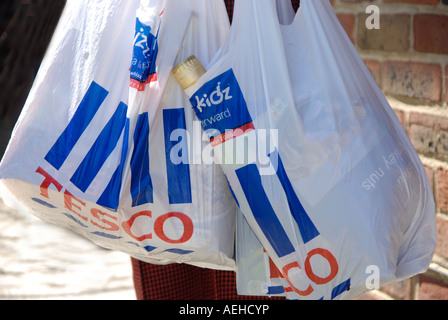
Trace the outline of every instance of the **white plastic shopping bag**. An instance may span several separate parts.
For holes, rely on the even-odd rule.
[[[191,0],[187,1],[135,0],[87,1],[69,0],[0,166],[1,194],[5,202],[22,210],[30,212],[45,220],[71,229],[102,246],[125,252],[138,259],[153,263],[183,262],[213,268],[231,270],[235,269],[233,255],[235,212],[227,181],[222,173],[213,166],[193,165],[172,163],[169,156],[173,149],[184,146],[187,142],[184,138],[192,127],[191,110],[183,108],[187,102],[178,86],[170,85],[171,69],[178,59],[182,58],[182,47],[206,60],[213,56],[227,34],[229,24],[224,5],[221,1]]]
[[[208,142],[202,138],[200,122],[194,120],[194,113],[188,100],[171,72],[173,66],[193,53],[205,61],[210,61],[227,36],[229,29],[229,22],[224,3],[218,0],[159,1],[153,0],[148,4],[159,9],[150,11],[159,13],[150,17],[152,27],[147,37],[152,38],[153,48],[139,48],[142,28],[136,27],[136,43],[131,70],[131,84],[129,100],[130,110],[130,129],[133,133],[130,142],[121,207],[125,220],[125,228],[132,236],[136,245],[143,249],[142,261],[149,252],[153,263],[181,262],[210,268],[231,270],[235,268],[233,259],[235,223],[235,206],[226,178],[218,165],[202,161],[201,153]],[[173,10],[181,12],[190,12],[185,28],[173,19],[163,21],[164,15]],[[173,34],[183,34],[179,48],[174,49],[167,44]],[[141,10],[142,21],[138,20],[137,24],[144,23],[145,10]]]
[[[209,135],[215,158],[219,162],[229,181],[236,200],[250,227],[286,281],[285,291],[289,299],[350,299],[372,289],[367,280],[375,279],[374,286],[406,278],[426,270],[432,258],[435,246],[435,229],[434,202],[428,180],[419,158],[387,102],[345,34],[327,0],[304,0],[291,25],[279,25],[275,0],[236,0],[233,23],[229,37],[202,77],[186,91],[203,128]]]
[[[91,231],[88,226],[97,225],[97,233],[102,235],[105,229],[117,229],[116,215],[104,211],[96,205],[105,186],[120,163],[124,141],[123,137],[129,89],[129,69],[132,53],[136,11],[139,6],[139,0],[127,1],[86,1],[68,0],[24,107],[14,130],[0,167],[1,189],[3,199],[9,204],[58,224],[64,224],[90,235]],[[107,195],[109,207],[115,207],[120,190],[119,185]],[[100,158],[96,161],[99,167],[90,166],[91,160],[97,153]],[[101,150],[94,155],[90,150]]]
[[[237,269],[236,273],[237,281],[237,291],[239,295],[254,296],[265,296],[286,297],[285,287],[288,287],[287,282],[273,262],[245,219],[241,211],[239,211],[237,217],[236,252],[236,257]]]

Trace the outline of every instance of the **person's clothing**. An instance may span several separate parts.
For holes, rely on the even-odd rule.
[[[224,271],[205,269],[184,264],[154,265],[132,259],[133,278],[137,300],[266,300],[275,300],[284,298],[257,297],[255,296],[242,296],[237,294],[236,285],[236,274],[232,271]]]
[[[172,264],[163,266],[150,264],[131,258],[133,275],[133,280],[137,298],[139,300],[252,300],[284,299],[278,298],[247,296],[238,296],[236,286],[236,274],[232,271],[221,271],[201,268],[183,264]],[[234,0],[225,0],[225,2],[229,16],[232,22]],[[295,11],[299,6],[300,0],[292,0]]]

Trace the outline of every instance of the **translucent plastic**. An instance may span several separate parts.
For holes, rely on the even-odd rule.
[[[201,135],[194,135],[195,124],[190,103],[170,73],[174,65],[192,53],[208,63],[228,34],[229,22],[224,2],[216,0],[185,0],[181,1],[149,0],[69,0],[0,166],[1,194],[5,202],[55,224],[69,228],[102,246],[125,252],[138,259],[152,263],[184,263],[225,270],[235,270],[234,251],[235,205],[225,177],[218,165],[189,162],[195,150],[189,147],[205,144]]]
[[[419,158],[395,115],[339,23],[328,0],[302,0],[299,11],[292,22],[282,13],[282,25],[277,15],[277,3],[272,0],[237,0],[230,35],[210,65],[207,72],[187,93],[197,115],[210,138],[216,160],[221,166],[229,181],[236,200],[248,224],[285,280],[284,293],[291,299],[351,299],[379,285],[409,277],[426,270],[432,258],[436,242],[434,201],[429,182]],[[238,259],[246,259],[245,238],[239,238],[237,245],[242,252]],[[239,260],[237,264],[247,268],[248,260]]]

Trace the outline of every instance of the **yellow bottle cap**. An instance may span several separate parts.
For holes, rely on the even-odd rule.
[[[206,73],[205,69],[194,55],[188,58],[173,68],[173,74],[183,90],[185,90],[190,87],[199,80],[202,75]]]

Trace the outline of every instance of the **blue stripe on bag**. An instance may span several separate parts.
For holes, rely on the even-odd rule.
[[[116,147],[125,126],[126,121],[127,107],[122,101],[117,108],[114,114],[107,124],[82,162],[70,180],[71,182],[83,192],[85,192],[91,184],[110,155]]]
[[[112,177],[108,185],[99,199],[97,204],[112,210],[117,210],[119,205],[120,196],[124,167],[126,159],[128,149],[129,141],[129,125],[130,121],[128,118],[126,121],[125,130],[123,138],[123,145],[121,159],[120,164],[115,172]]]
[[[167,109],[163,110],[163,116],[165,136],[165,147],[167,171],[168,191],[170,204],[181,204],[192,203],[190,173],[188,149],[188,143],[186,133],[186,127],[185,112],[183,108],[179,109]],[[180,147],[181,151],[187,153],[181,155],[179,158],[186,160],[179,163],[173,163],[171,152],[174,147]],[[171,141],[171,134],[180,128],[181,137],[181,141]]]
[[[83,133],[89,125],[100,107],[108,95],[108,91],[103,88],[93,81],[69,124],[65,130],[58,139],[46,156],[45,160],[52,165],[55,169],[59,170],[71,152],[73,148]]]
[[[302,236],[302,238],[305,244],[312,240],[321,234],[319,232],[306,212],[297,196],[284,168],[281,158],[278,156],[278,152],[273,153],[269,156],[271,157],[276,154],[277,156],[278,167],[277,168],[277,176],[279,179],[285,192],[287,197],[290,210],[293,217],[297,223]]]
[[[335,287],[332,291],[331,299],[333,300],[334,299],[338,296],[344,292],[350,290],[351,280],[350,278],[339,285]]]
[[[261,177],[258,168],[254,163],[236,170],[236,173],[248,203],[255,218],[262,231],[275,251],[278,257],[283,257],[295,251],[294,248],[270,203],[262,184]]]
[[[181,255],[186,255],[192,253],[194,253],[194,251],[190,250],[185,250],[177,248],[178,249],[174,248],[176,249],[168,249],[164,251],[167,252],[178,254]]]
[[[285,293],[285,290],[283,286],[272,286],[267,288],[269,289],[268,290],[267,295],[277,295]]]
[[[149,139],[150,129],[148,113],[144,113],[138,116],[134,137],[134,148],[131,160],[131,187],[132,203],[133,207],[149,203],[153,203],[153,186],[150,171],[149,144]]]

